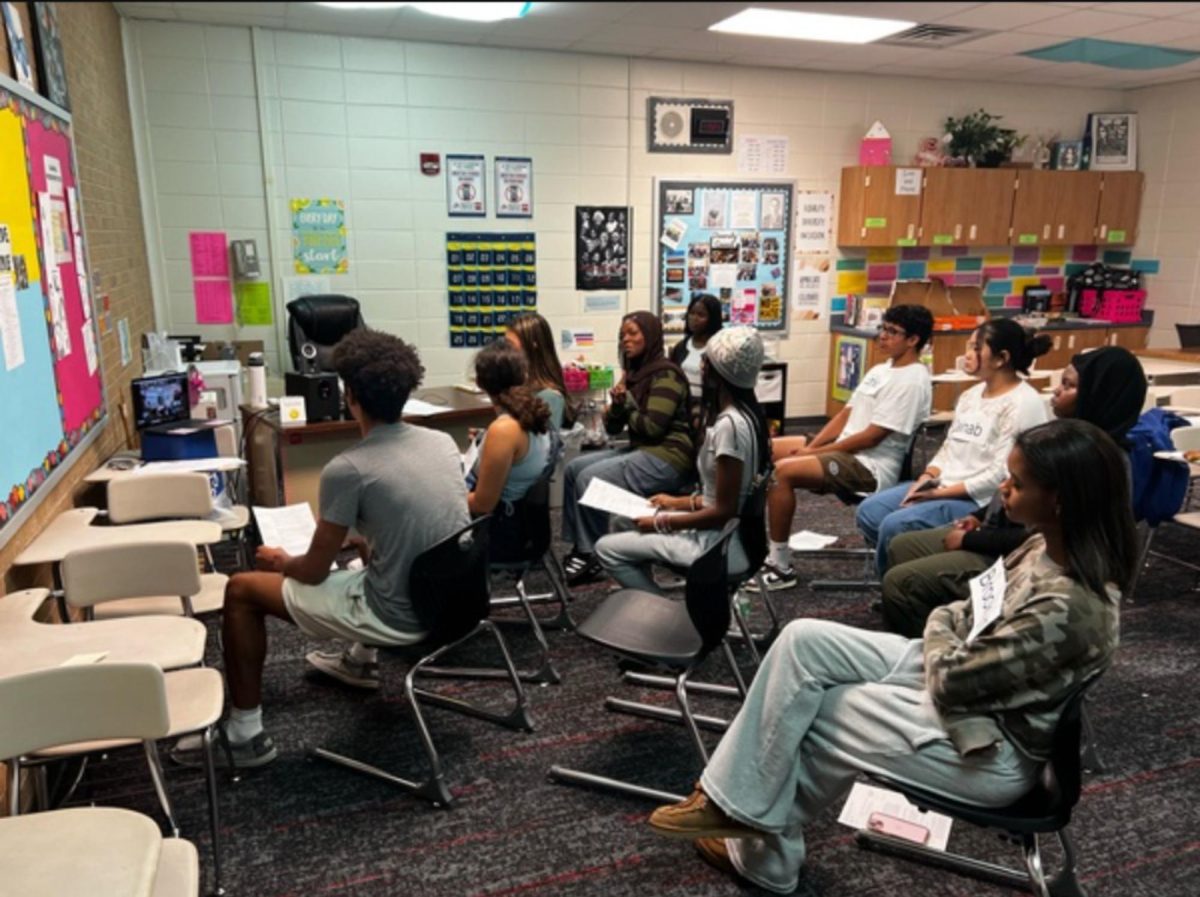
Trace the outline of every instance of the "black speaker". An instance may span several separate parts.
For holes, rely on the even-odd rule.
[[[288,396],[304,396],[307,421],[312,422],[338,420],[341,415],[341,401],[337,375],[330,373],[315,373],[311,374],[288,372],[285,375],[285,391]]]

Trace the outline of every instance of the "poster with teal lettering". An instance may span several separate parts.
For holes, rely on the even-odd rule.
[[[297,274],[311,275],[348,273],[348,266],[344,202],[340,200],[322,199],[292,199],[291,203],[294,270]]]

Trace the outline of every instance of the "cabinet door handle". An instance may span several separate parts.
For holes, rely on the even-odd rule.
[[[1056,335],[1053,340],[1053,347],[1057,352],[1061,347],[1061,335]]]
[[[908,223],[907,229],[906,238],[911,240],[914,236],[914,232],[915,226],[913,223]]]
[[[969,240],[973,242],[977,237],[977,226],[974,224],[972,224],[969,229]]]
[[[1102,241],[1106,238],[1108,229],[1106,224],[1101,224],[1099,230],[1099,237]]]
[[[960,223],[955,225],[954,232],[954,240],[957,242],[961,240],[962,232],[962,226]]]
[[[1074,349],[1075,345],[1075,334],[1070,334],[1068,338],[1068,349]]]
[[[1065,232],[1065,224],[1059,224],[1057,232],[1057,237],[1060,241],[1064,238]]]
[[[1044,225],[1042,239],[1049,239],[1051,231],[1051,225],[1048,223]]]
[[[867,232],[865,227],[861,228],[860,229],[860,238],[865,239],[867,235]]]
[[[1115,332],[1110,335],[1109,340],[1109,346],[1117,346],[1117,339],[1118,335]]]

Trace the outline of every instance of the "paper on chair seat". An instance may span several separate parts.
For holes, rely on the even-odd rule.
[[[824,549],[837,541],[837,536],[821,534],[806,530],[791,534],[788,541],[789,548],[796,551],[812,551]]]
[[[930,811],[921,811],[900,793],[883,788],[856,782],[852,788],[838,818],[838,822],[855,829],[867,829],[871,814],[877,812],[924,827],[929,831],[929,838],[925,845],[941,851],[946,850],[953,820],[947,816]]]
[[[632,519],[653,515],[659,510],[644,498],[598,478],[593,478],[589,484],[583,495],[579,500],[580,504],[620,516]]]

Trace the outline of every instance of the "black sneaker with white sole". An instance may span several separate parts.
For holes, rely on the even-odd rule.
[[[761,578],[767,591],[780,591],[794,588],[799,584],[795,571],[791,568],[782,570],[770,564],[763,564]],[[747,581],[743,587],[747,592],[760,592],[758,576]]]
[[[602,573],[602,566],[594,554],[584,554],[572,551],[563,561],[563,570],[566,577],[566,582],[569,588],[599,580]]]

